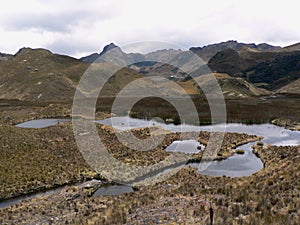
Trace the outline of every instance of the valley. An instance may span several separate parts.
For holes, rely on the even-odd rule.
[[[22,48],[14,55],[0,53],[0,201],[4,206],[0,210],[0,224],[209,224],[209,207],[214,209],[214,224],[298,224],[300,210],[299,158],[300,150],[298,137],[300,133],[299,44],[283,48],[266,44],[247,44],[229,41],[202,47],[191,47],[190,50],[202,58],[203,65],[196,70],[195,62],[187,60],[188,51],[165,49],[145,54],[137,53],[126,53],[112,42],[101,51],[79,59],[53,53],[45,49]],[[167,97],[183,107],[187,96],[195,106],[198,120],[182,120],[177,108],[165,99],[153,95],[139,99],[130,110],[114,114],[113,103],[118,97],[125,104],[142,95],[143,91],[153,88],[155,94]],[[94,161],[102,157],[92,152],[97,143],[90,141],[91,131],[80,130],[79,135],[74,128],[77,120],[93,125],[107,151],[116,161],[108,161],[106,166],[94,167],[85,154],[91,154]],[[76,89],[87,70],[93,65],[105,74],[112,70],[109,60],[115,60],[122,65],[130,65],[119,70],[108,79],[98,96],[94,98],[94,86],[106,78],[100,73],[96,80],[90,80],[85,89]],[[194,140],[209,150],[190,153],[188,147],[182,147],[183,152],[166,151],[169,145],[178,140]],[[139,151],[124,145],[118,138],[129,133],[136,137],[141,148],[157,139],[163,141],[150,151]],[[217,130],[218,125],[212,121],[211,108],[225,101],[227,130]],[[94,101],[93,118],[84,118],[85,114],[74,114],[74,98],[75,92],[81,98],[79,104],[90,106]],[[223,162],[229,162],[230,166],[221,167],[226,173],[214,172],[198,172],[198,166],[207,161],[218,167]],[[250,161],[250,173],[242,173],[243,168],[238,167],[233,175],[229,171],[235,160],[246,160],[236,165],[245,166]],[[41,127],[22,126],[21,123],[39,119],[53,119]],[[208,75],[208,69],[220,88],[223,99],[219,99]],[[120,92],[133,82],[138,82],[128,89],[137,95],[119,97]],[[117,128],[110,122],[110,118],[126,118],[120,121]],[[215,145],[217,135],[224,135],[219,149]],[[125,127],[126,121],[135,120],[136,126]],[[79,147],[78,138],[82,139],[85,155]],[[13,201],[29,194],[34,196],[20,201]],[[205,155],[210,149],[217,149],[214,155]],[[213,119],[221,121],[224,115],[218,115]],[[213,96],[216,102],[210,102],[207,95]],[[116,189],[116,195],[107,194]],[[156,76],[161,76],[163,80],[156,80]],[[44,195],[37,195],[42,192],[49,192]],[[118,193],[118,185],[123,186]],[[9,200],[14,203],[5,205]],[[179,63],[181,68],[174,67]]]

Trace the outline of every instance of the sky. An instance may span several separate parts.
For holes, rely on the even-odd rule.
[[[21,47],[46,48],[55,53],[70,55],[77,58],[88,55],[94,52],[101,52],[104,46],[112,42],[120,46],[145,41],[159,41],[166,42],[187,48],[194,46],[202,46],[229,40],[235,40],[246,43],[261,43],[265,42],[270,44],[284,46],[300,42],[300,31],[299,27],[300,15],[298,11],[298,5],[296,0],[275,1],[263,0],[186,0],[182,1],[168,0],[153,0],[149,1],[137,0],[30,0],[23,1],[12,0],[0,2],[1,11],[0,18],[0,52],[15,54]]]

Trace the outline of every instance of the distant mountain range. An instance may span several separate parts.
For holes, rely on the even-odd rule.
[[[14,56],[10,54],[1,53],[0,51],[0,62],[2,60],[6,60]]]
[[[215,44],[208,45],[203,47],[191,47],[189,50],[196,54],[200,56],[203,61],[207,63],[211,57],[212,57],[217,53],[226,49],[230,49],[237,50],[246,47],[263,51],[269,51],[283,49],[279,46],[274,46],[264,43],[256,45],[257,44],[252,43],[250,44],[240,43],[236,41],[226,41],[228,42],[223,42]],[[88,56],[86,56],[79,59],[83,61],[91,63],[95,61],[96,59],[108,51],[118,47],[120,51],[121,49],[113,43],[110,44],[104,47],[103,51],[99,53],[94,53]],[[155,54],[155,55],[165,53],[169,54],[169,50],[160,50],[162,51],[153,52],[144,55],[140,54],[134,54],[136,58],[148,58],[147,56]],[[128,54],[132,57],[134,55],[132,54]]]
[[[112,60],[122,65],[132,62],[140,61],[118,72],[108,83],[105,88],[106,95],[114,96],[129,82],[147,76],[159,75],[168,79],[156,85],[158,91],[162,91],[172,96],[180,96],[183,91],[170,85],[174,81],[191,95],[202,94],[194,80],[190,79],[189,75],[172,65],[160,63],[154,61],[171,61],[176,65],[179,63],[188,70],[193,70],[195,63],[188,60],[188,51],[169,49],[161,50],[145,54],[123,52],[121,48],[112,43],[104,47],[103,51],[78,59],[53,53],[44,49],[21,48],[15,55],[0,53],[0,98],[36,101],[72,101],[76,87],[81,77],[92,62],[96,62],[103,65]],[[202,47],[193,47],[189,49],[201,57],[215,74],[218,81],[226,98],[242,98],[251,96],[266,95],[276,92],[300,94],[300,43],[283,48],[266,44],[245,44],[234,41],[228,41]],[[144,80],[141,84],[140,90],[154,84],[151,80]],[[198,70],[194,75],[196,80],[207,71]]]
[[[226,49],[229,49],[238,50],[245,47],[262,51],[269,51],[278,50],[282,48],[278,46],[273,46],[265,43],[259,44],[257,45],[253,43],[248,44],[242,43],[240,43],[236,41],[230,40],[232,41],[223,42],[202,47],[192,47],[188,50],[190,50],[201,57],[207,63],[210,59],[212,57],[217,53]]]
[[[257,45],[253,43],[247,44],[234,41],[229,41],[200,47],[191,47],[189,50],[198,55],[203,61],[208,63],[209,68],[213,71],[219,73],[225,73],[231,76],[244,78],[248,81],[266,89],[275,91],[295,80],[299,79],[300,71],[299,61],[300,53],[300,44],[296,44],[283,48],[278,46],[274,46],[264,43]],[[101,53],[97,53],[81,58],[82,61],[91,63],[108,51],[113,50],[116,58],[122,58],[129,62],[135,60],[146,60],[157,59],[161,60],[171,56],[175,59],[184,56],[185,51],[175,50],[171,49],[167,50],[162,50],[145,54],[126,54],[117,46],[112,43],[105,47]],[[149,61],[135,64],[131,68],[145,75],[158,75],[163,76],[169,79],[180,81],[186,80],[186,74],[168,64],[158,63]]]
[[[263,51],[247,47],[243,47],[236,50],[232,49],[226,49],[217,53],[209,60],[208,65],[212,70],[212,71],[226,73],[235,77],[241,77],[261,87],[271,90],[276,90],[299,78],[300,78],[300,44],[299,44],[287,47]]]
[[[226,73],[232,76],[245,78],[247,80],[270,90],[275,90],[298,78],[297,67],[287,67],[287,71],[278,71],[277,67],[287,63],[292,63],[298,60],[296,54],[299,48],[299,44],[298,44],[284,48],[278,46],[274,46],[264,43],[256,45],[257,44],[250,44],[240,43],[236,41],[228,41],[201,47],[191,47],[190,50],[199,56],[204,62],[208,62],[208,65],[213,71],[221,73]],[[85,62],[92,63],[109,50],[114,53],[109,55],[115,59],[123,58],[123,63],[132,62],[138,60],[148,60],[148,62],[139,63],[135,63],[131,68],[145,75],[158,75],[178,81],[186,80],[187,74],[173,67],[169,64],[151,62],[151,59],[156,59],[160,60],[165,59],[171,56],[173,61],[175,61],[187,53],[184,51],[170,49],[168,50],[162,50],[145,54],[126,54],[119,47],[112,43],[105,47],[101,53],[94,53],[91,55],[79,59]],[[261,76],[261,68],[268,68],[263,71],[267,74]],[[275,60],[270,69],[272,60]],[[264,66],[268,61],[268,65]]]

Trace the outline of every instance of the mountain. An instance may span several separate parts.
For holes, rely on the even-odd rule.
[[[98,63],[101,62],[112,62],[117,65],[121,66],[130,65],[130,68],[134,70],[147,76],[152,76],[159,75],[171,79],[184,79],[187,75],[171,64],[180,65],[187,70],[191,70],[196,66],[195,62],[193,65],[193,60],[188,60],[195,56],[191,52],[171,49],[165,49],[152,52],[146,54],[132,53],[127,53],[123,52],[121,48],[112,43],[103,48],[103,51],[100,53],[95,53],[88,56],[80,59],[82,61],[91,63],[94,62]],[[162,62],[168,62],[167,64]],[[182,62],[188,62],[183,64]]]
[[[171,64],[179,65],[187,70],[191,71],[199,65],[199,59],[193,64],[190,56],[187,51],[176,50],[172,49],[165,49],[152,52],[146,54],[130,53],[128,54],[123,52],[121,48],[112,43],[103,48],[102,53],[95,53],[80,59],[82,61],[91,63],[98,59],[98,61],[112,61],[120,65],[132,64],[132,62],[141,61],[132,65],[131,68],[147,76],[152,75],[159,75],[172,80],[181,81],[186,79],[188,75],[179,69],[169,65]],[[263,52],[265,56],[260,62],[264,61],[266,57],[267,59],[272,53],[269,54],[265,52],[272,52],[281,50],[281,47],[269,45],[264,43],[256,45],[252,43],[250,44],[240,43],[236,41],[228,41],[201,47],[191,47],[190,51],[198,55],[206,62],[214,56],[214,60],[210,65],[213,69],[217,68],[215,72],[223,72],[231,75],[235,75],[245,69],[255,64],[257,59],[251,55],[249,57],[247,52]],[[245,56],[240,57],[238,51]],[[167,64],[161,62],[163,62],[170,62]],[[252,58],[254,58],[254,62],[252,62]]]
[[[54,102],[61,101],[68,102],[72,101],[78,83],[82,76],[91,65],[92,61],[96,60],[95,67],[100,67],[102,71],[109,70],[112,62],[124,68],[120,70],[108,80],[101,93],[104,96],[114,96],[125,87],[139,97],[144,91],[152,88],[153,94],[161,93],[170,96],[182,96],[186,92],[192,95],[200,95],[201,91],[196,83],[189,75],[192,70],[194,79],[207,85],[204,74],[211,72],[204,66],[199,68],[199,59],[189,51],[166,49],[144,54],[123,52],[121,48],[112,43],[104,47],[102,53],[95,53],[80,60],[67,56],[55,54],[45,49],[22,48],[15,55],[1,54],[0,67],[0,98],[7,99],[17,99],[31,101]],[[282,93],[299,93],[300,67],[300,51],[297,51],[299,44],[283,48],[279,48],[265,44],[256,45],[252,44],[243,44],[233,41],[221,43],[221,47],[229,46],[233,48],[228,48],[217,53],[209,60],[208,65],[213,71],[226,98],[243,98],[252,96],[267,95],[275,92]],[[218,44],[209,46],[214,49],[218,49]],[[128,85],[134,81],[138,82],[134,85]],[[179,85],[175,88],[174,81]],[[101,82],[101,73],[99,73],[99,78]],[[208,46],[202,49],[208,50]],[[90,87],[94,87],[92,81]],[[164,79],[157,78],[162,76]],[[127,64],[131,65],[126,68]]]
[[[215,44],[208,45],[203,47],[191,47],[189,50],[200,56],[205,62],[208,62],[211,57],[212,57],[219,52],[223,51],[228,49],[237,50],[243,47],[264,51],[269,51],[278,50],[282,48],[278,46],[273,46],[265,43],[259,44],[257,45],[253,43],[248,44],[242,43],[240,43],[236,41],[231,40],[229,41],[223,42]]]
[[[300,72],[300,67],[299,63],[300,51],[293,51],[294,47],[283,49],[268,51],[263,51],[245,47],[243,47],[237,50],[227,49],[217,53],[209,60],[208,65],[214,72],[226,73],[234,77],[242,77],[253,83],[270,90],[276,90],[293,81],[299,78]]]
[[[222,91],[224,96],[226,99],[235,98],[235,99],[244,98],[255,96],[266,95],[272,94],[272,92],[266,90],[261,88],[259,88],[248,82],[245,79],[232,77],[227,74],[219,73],[215,73],[214,75]],[[205,78],[201,76],[190,80],[182,82],[176,82],[181,86],[191,95],[202,93],[201,88],[197,86],[199,83],[205,87],[213,92],[215,91],[209,79]]]
[[[11,54],[1,53],[0,51],[0,61],[3,60],[7,60],[11,58],[13,56]]]
[[[120,65],[126,65],[131,62],[136,61],[141,61],[145,60],[145,58],[142,54],[136,53],[130,53],[128,54],[123,52],[120,47],[114,44],[115,43],[111,43],[107,45],[106,45],[100,53],[94,53],[88,56],[83,57],[78,60],[89,63],[100,62],[108,62],[112,61],[117,64]]]
[[[282,87],[277,91],[278,93],[295,94],[300,94],[300,78],[296,80],[292,82],[291,82],[286,85]]]
[[[4,61],[0,61],[0,98],[28,100],[33,101],[69,101],[72,99],[76,85],[75,85],[79,80],[81,76],[86,69],[88,65],[74,58],[51,53],[50,51],[43,49],[22,48],[13,56],[7,60]]]
[[[94,53],[90,55],[80,58],[81,61],[89,63],[92,63],[96,60],[101,56],[115,48],[119,48],[120,52],[121,50],[121,49],[113,43],[109,43],[111,44],[106,45],[103,49],[101,53]]]
[[[96,53],[93,53],[93,54],[80,58],[81,61],[89,63],[93,63],[98,57],[99,59],[100,54]]]
[[[44,49],[40,49],[22,48],[14,55],[7,60],[0,61],[0,98],[7,99],[16,99],[29,101],[50,102],[72,102],[77,85],[82,76],[90,66],[90,64],[68,56],[54,54],[48,50]],[[102,96],[115,96],[128,84],[136,80],[138,80],[136,85],[128,86],[131,95],[140,95],[147,89],[152,91],[152,94],[162,93],[171,96],[178,96],[184,94],[180,88],[171,86],[171,81],[165,80],[145,79],[145,76],[129,68],[123,68],[111,77],[104,86],[101,93]],[[105,57],[123,62],[126,58],[124,60],[123,54],[117,46],[108,50],[111,53],[104,56]],[[111,66],[108,62],[100,61],[94,65],[104,71],[109,71]],[[134,54],[129,54],[128,58],[138,56]],[[88,95],[95,90],[90,89]],[[102,81],[100,75],[97,81]],[[85,95],[84,90],[81,94]],[[91,87],[95,86],[93,83]]]
[[[270,90],[276,90],[300,78],[300,51],[294,53],[290,55],[280,54],[276,55],[273,60],[264,61],[250,67],[243,71],[243,72],[250,82],[255,83],[261,83],[260,87],[261,86]]]
[[[300,51],[300,43],[298,43],[282,48],[282,51]]]
[[[246,47],[263,51],[270,51],[279,50],[282,48],[278,46],[274,46],[264,43],[262,43],[257,45],[253,43],[247,44],[231,40],[229,41],[213,44],[201,47],[191,47],[189,50],[198,55],[207,63],[211,57],[212,57],[217,53],[226,49],[230,49],[237,50],[243,47]],[[133,53],[127,54],[123,52],[123,54],[126,54],[128,58],[132,60],[137,58],[142,60],[146,58],[149,59],[154,58],[160,61],[164,59],[170,55],[174,55],[178,54],[183,51],[171,49],[165,49],[156,51],[143,55],[144,54]],[[113,43],[108,44],[110,45],[106,45],[100,53],[94,53],[88,56],[80,58],[80,60],[86,62],[90,63],[94,62],[97,58],[111,50],[118,47],[118,51],[123,51],[118,46]]]

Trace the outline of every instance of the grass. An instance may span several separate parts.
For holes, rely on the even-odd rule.
[[[237,154],[241,154],[241,155],[245,153],[245,151],[241,149],[239,149],[235,150],[236,155]]]
[[[61,197],[56,198],[52,196],[21,203],[6,209],[0,209],[0,223],[4,224],[11,223],[18,224],[25,221],[32,223],[56,217],[52,224],[155,224],[161,221],[167,224],[194,224],[209,223],[209,206],[211,202],[214,210],[214,225],[229,224],[251,224],[255,225],[266,224],[273,224],[277,225],[286,224],[297,225],[299,220],[299,188],[299,182],[297,178],[299,174],[299,146],[289,147],[282,147],[270,146],[268,151],[258,147],[257,149],[266,163],[266,167],[254,175],[247,177],[238,178],[203,176],[197,173],[196,169],[188,167],[181,170],[169,179],[152,186],[141,187],[136,192],[115,196],[108,196],[72,199],[65,202]],[[285,159],[281,159],[282,154],[288,155]]]
[[[1,126],[0,129],[1,142],[0,161],[0,199],[7,198],[40,190],[48,189],[52,187],[87,179],[98,176],[85,162],[77,148],[75,143],[71,141],[72,135],[70,125],[58,125],[50,128],[38,130],[31,129],[23,130],[25,129],[9,126]]]

